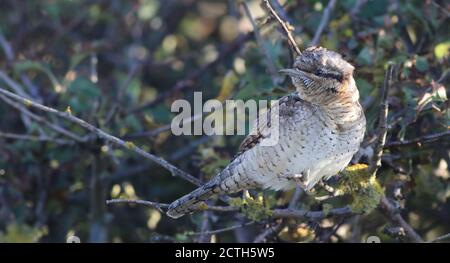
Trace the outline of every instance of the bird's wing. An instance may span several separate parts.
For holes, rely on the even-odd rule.
[[[279,99],[277,103],[263,114],[267,114],[266,116],[260,115],[257,118],[250,133],[242,142],[240,146],[237,155],[233,159],[259,144],[262,140],[270,135],[270,129],[272,125],[270,116],[274,109],[274,107],[278,107],[279,120],[281,121],[285,118],[293,115],[296,111],[295,102],[303,102],[296,91]]]

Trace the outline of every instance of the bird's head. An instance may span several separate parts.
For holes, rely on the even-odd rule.
[[[296,58],[293,68],[280,70],[280,72],[286,74],[291,77],[293,83],[302,98],[305,100],[315,104],[327,104],[344,96],[349,98],[354,101],[359,100],[359,94],[352,76],[354,67],[342,58],[340,54],[321,47],[311,47],[306,49],[303,53]]]

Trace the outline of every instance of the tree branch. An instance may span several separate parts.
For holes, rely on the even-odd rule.
[[[335,7],[337,2],[336,0],[330,0],[328,3],[327,7],[324,10],[321,20],[313,38],[312,42],[311,40],[311,45],[314,46],[318,45],[320,41],[320,38],[324,30],[330,19],[331,13]]]
[[[286,222],[285,220],[281,220],[281,222],[276,222],[272,225],[269,225],[263,232],[256,236],[256,237],[253,242],[254,243],[260,243],[267,242],[271,238],[275,236],[286,226]]]
[[[377,132],[377,139],[376,143],[374,147],[374,152],[373,157],[370,163],[369,170],[370,173],[375,175],[377,171],[381,165],[381,158],[383,153],[383,149],[386,141],[387,129],[387,119],[389,107],[388,102],[388,91],[390,87],[391,83],[394,66],[393,64],[389,64],[386,72],[384,82],[381,91],[381,100],[380,104],[378,125]]]
[[[433,243],[438,242],[443,240],[448,239],[450,238],[450,233],[447,233],[447,234],[440,236],[434,239],[427,242],[428,243]]]
[[[442,132],[423,136],[410,140],[388,142],[385,146],[385,148],[390,148],[407,146],[414,145],[421,146],[422,144],[435,142],[448,136],[450,136],[450,130],[449,130]]]
[[[106,201],[106,205],[112,204],[125,203],[138,204],[148,206],[154,208],[156,208],[163,212],[161,209],[165,209],[169,207],[170,204],[160,203],[151,201],[135,199],[111,199]],[[236,212],[240,210],[236,207],[230,206],[213,206],[207,205],[209,206],[199,208],[198,211],[206,211],[225,212]]]
[[[313,211],[303,210],[289,209],[291,208],[285,209],[277,209],[273,210],[272,218],[290,218],[302,220],[318,220],[327,218],[332,217],[342,216],[346,216],[354,214],[349,206],[339,208],[335,208],[328,211]]]
[[[99,137],[116,145],[120,147],[134,152],[145,158],[157,163],[164,168],[169,171],[170,171],[173,176],[177,176],[186,180],[196,185],[200,185],[201,181],[188,173],[182,170],[171,164],[162,158],[149,153],[145,151],[131,142],[127,142],[109,134],[102,130],[90,124],[83,120],[72,115],[68,112],[62,112],[57,110],[32,101],[17,95],[2,88],[0,88],[0,94],[4,95],[25,105],[25,106],[35,108],[55,115],[68,121],[78,125],[88,130],[93,133]]]
[[[21,104],[17,103],[14,101],[5,96],[0,94],[0,99],[1,99],[8,104],[21,112],[23,117],[24,116],[28,117],[31,119],[37,122],[45,125],[49,128],[58,133],[62,134],[67,137],[77,142],[85,142],[85,140],[81,137],[69,131],[58,125],[48,121],[46,119],[39,116],[33,113],[27,109]]]
[[[4,51],[7,61],[11,64],[14,59],[14,52],[11,46],[3,35],[4,34],[0,33],[0,45]]]
[[[271,5],[269,1],[270,0],[263,0],[263,2],[264,6],[272,17],[276,19],[279,24],[280,24],[288,39],[288,41],[291,47],[297,54],[297,55],[301,55],[301,52],[291,32],[293,30],[293,26],[291,25],[287,22],[283,21]]]
[[[0,130],[0,137],[6,138],[8,139],[25,140],[32,141],[49,142],[53,142],[59,144],[68,144],[73,143],[73,141],[61,139],[53,138],[45,136],[38,136],[23,134],[8,133],[2,132]]]
[[[414,230],[403,218],[400,214],[398,210],[393,206],[385,196],[382,196],[380,203],[380,207],[388,218],[395,223],[396,223],[403,228],[407,237],[412,241],[416,243],[421,243],[424,241],[423,240]]]
[[[149,207],[158,209],[160,212],[165,213],[162,209],[165,209],[169,207],[169,204],[153,202],[151,201],[143,200],[123,199],[113,199],[109,200],[106,200],[106,205],[122,203],[133,204],[137,204],[147,206]]]
[[[335,208],[328,211],[319,211],[299,210],[291,208],[281,209],[274,209],[270,218],[274,219],[283,218],[287,218],[301,220],[318,220],[327,218],[334,217],[346,216],[355,214],[350,207],[346,206],[341,208]],[[106,204],[111,205],[109,204],[127,203],[144,205],[150,207],[159,209],[161,212],[169,206],[169,204],[150,201],[145,200],[123,199],[112,199],[106,201]],[[228,212],[235,212],[239,211],[239,207],[229,206],[208,206],[197,209],[201,211]]]
[[[394,66],[393,64],[389,64],[386,72],[384,81],[383,86],[381,92],[381,98],[379,114],[379,119],[377,131],[377,139],[376,144],[374,148],[374,154],[369,166],[369,171],[372,175],[376,176],[378,170],[381,166],[381,158],[383,154],[383,149],[386,141],[387,129],[388,103],[388,94],[392,79]],[[401,226],[405,231],[406,236],[412,241],[419,243],[424,241],[421,238],[407,222],[403,218],[399,213],[399,211],[391,204],[384,194],[381,198],[379,206],[382,211],[389,219],[391,221]]]

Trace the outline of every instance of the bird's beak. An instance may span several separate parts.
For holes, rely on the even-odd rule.
[[[279,73],[285,74],[291,77],[298,77],[296,78],[304,76],[303,72],[299,70],[295,69],[282,69],[278,71],[280,72]]]

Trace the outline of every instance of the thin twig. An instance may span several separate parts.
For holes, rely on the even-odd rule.
[[[424,241],[423,240],[414,230],[403,218],[393,204],[391,204],[389,200],[384,196],[382,196],[381,199],[380,203],[380,207],[383,211],[389,218],[389,219],[403,228],[407,237],[413,242],[417,243],[421,243]]]
[[[13,80],[2,71],[0,69],[0,80],[1,80],[13,90],[14,90],[14,92],[24,97],[29,98],[31,97],[24,91],[24,90],[21,85],[20,85],[15,81]],[[24,114],[21,114],[22,122],[23,120],[24,125],[28,128],[30,124],[30,120],[29,117]],[[7,46],[10,44],[6,42],[5,45]],[[2,37],[0,34],[0,41]],[[5,47],[4,47],[5,49],[7,48]]]
[[[169,204],[160,203],[144,200],[124,199],[109,199],[111,200],[106,200],[106,205],[122,203],[132,204],[136,204],[143,205],[153,208],[155,208],[164,213],[162,209],[165,209],[169,207]]]
[[[437,3],[435,2],[437,1],[432,0],[431,3],[439,10],[443,12],[443,14],[444,14],[448,17],[446,18],[450,17],[450,12],[444,7],[443,7]]]
[[[132,81],[134,78],[137,72],[140,67],[135,63],[133,63],[130,67],[129,73],[124,81],[120,86],[117,93],[116,98],[116,99],[113,103],[113,105],[110,110],[106,115],[105,120],[103,124],[105,126],[113,119],[117,112],[120,107],[120,103],[119,102],[121,101],[126,89]]]
[[[201,181],[188,173],[182,170],[171,164],[162,158],[149,153],[145,151],[131,142],[126,142],[116,137],[111,135],[100,129],[90,124],[85,121],[70,114],[70,112],[62,112],[57,110],[32,101],[32,100],[27,99],[10,92],[0,87],[0,93],[23,104],[28,107],[32,107],[46,112],[54,114],[68,121],[76,124],[88,130],[96,135],[101,138],[117,145],[123,148],[134,152],[144,157],[145,158],[157,163],[164,168],[171,172],[172,175],[180,177],[196,185],[200,185]]]
[[[199,236],[198,234],[197,241],[199,243],[209,243],[211,239],[211,235],[207,233],[210,231],[210,218],[209,218],[211,213],[208,211],[204,211],[202,215],[202,221]]]
[[[42,136],[37,136],[24,134],[6,133],[0,131],[0,137],[11,139],[24,140],[34,141],[49,142],[53,142],[59,144],[69,144],[73,143],[73,141],[61,139],[54,138]]]
[[[440,236],[430,241],[427,241],[427,243],[433,243],[438,242],[443,240],[448,239],[450,238],[450,233],[447,233],[447,234]]]
[[[383,154],[383,149],[386,141],[387,129],[388,103],[388,93],[391,85],[391,81],[393,76],[394,64],[389,64],[386,72],[384,81],[383,86],[381,92],[381,100],[380,105],[378,125],[377,132],[377,139],[376,144],[374,147],[374,153],[369,166],[369,173],[376,176],[378,170],[381,166],[381,158]],[[390,203],[386,196],[382,196],[380,202],[379,207],[389,219],[391,221],[401,226],[405,231],[406,236],[413,242],[424,242],[421,238],[407,222],[403,218],[393,204]]]
[[[271,5],[269,1],[270,0],[263,0],[263,1],[265,8],[269,11],[270,15],[274,17],[281,26],[283,29],[288,39],[288,41],[290,45],[293,49],[297,55],[301,55],[301,52],[291,33],[292,29],[292,25],[291,25],[287,22],[283,21]]]
[[[0,80],[1,80],[10,87],[18,94],[24,97],[29,98],[30,98],[30,96],[24,92],[24,91],[20,85],[16,82],[13,80],[2,71],[0,69]]]
[[[14,51],[11,45],[6,39],[0,31],[0,45],[4,51],[7,61],[11,66],[14,62],[14,60],[15,56]],[[26,74],[22,72],[19,75],[24,85],[28,90],[29,94],[34,97],[34,99],[38,101],[38,102],[42,102],[42,98],[38,94],[36,86],[34,85]],[[16,93],[25,97],[29,97],[24,92],[22,87],[17,83],[13,81],[9,77],[9,80],[4,80],[11,88],[15,89]],[[8,78],[5,74],[3,75],[7,77]],[[24,120],[25,122],[28,120]],[[13,85],[10,84],[12,83]]]
[[[13,63],[12,62],[14,59],[14,52],[11,46],[1,32],[0,33],[0,45],[4,51],[5,55],[6,58],[9,63]]]
[[[278,234],[286,225],[286,224],[285,220],[281,220],[281,222],[276,222],[272,225],[269,225],[263,232],[256,236],[256,237],[253,242],[254,243],[261,243],[266,242],[270,239]]]
[[[283,7],[278,0],[270,0],[271,5],[272,7],[275,11],[281,18],[283,21],[287,21],[288,23],[292,24],[293,20],[289,17],[287,13],[284,9]]]
[[[304,190],[299,186],[297,186],[291,199],[289,203],[288,208],[292,208],[291,209],[295,208],[301,197]]]
[[[309,220],[318,220],[331,217],[346,216],[354,214],[351,209],[351,208],[346,206],[346,207],[330,209],[329,211],[311,211],[307,210],[285,209],[274,209],[271,218],[290,218],[304,220],[308,219]]]
[[[450,136],[450,130],[449,130],[442,132],[423,136],[410,140],[388,142],[385,146],[385,148],[401,147],[406,146],[415,145],[420,146],[427,143],[435,142],[448,136]]]
[[[383,148],[386,142],[387,128],[388,104],[388,91],[390,87],[391,83],[394,66],[393,64],[389,64],[386,72],[384,81],[381,92],[381,100],[380,105],[378,125],[377,132],[377,139],[376,144],[374,147],[374,152],[373,157],[370,163],[369,172],[375,175],[379,167],[381,167],[381,159],[383,152]]]
[[[0,94],[0,99],[1,99],[8,104],[13,107],[20,111],[22,114],[39,123],[43,124],[54,131],[64,135],[65,136],[77,142],[85,142],[85,140],[81,137],[67,130],[60,126],[50,122],[43,118],[33,113],[27,109],[21,104],[17,103],[5,96]]]
[[[313,38],[311,42],[311,45],[314,46],[318,45],[320,41],[320,38],[324,30],[330,19],[331,14],[336,5],[337,1],[335,0],[330,0],[327,6],[324,10],[321,20]]]
[[[170,205],[168,204],[155,202],[151,201],[135,199],[111,199],[106,201],[106,205],[107,204],[128,203],[139,204],[152,207],[157,207],[163,209],[167,208]],[[240,210],[236,207],[230,206],[207,206],[206,208],[204,207],[199,208],[199,210],[204,211],[227,212],[236,212]]]
[[[273,226],[271,225],[256,237],[253,242],[256,243],[266,242],[268,240],[272,237],[278,234],[286,225],[286,220],[282,219],[277,222]],[[291,199],[288,206],[289,209],[294,209],[300,199],[303,192],[302,188],[298,186],[297,186]]]

